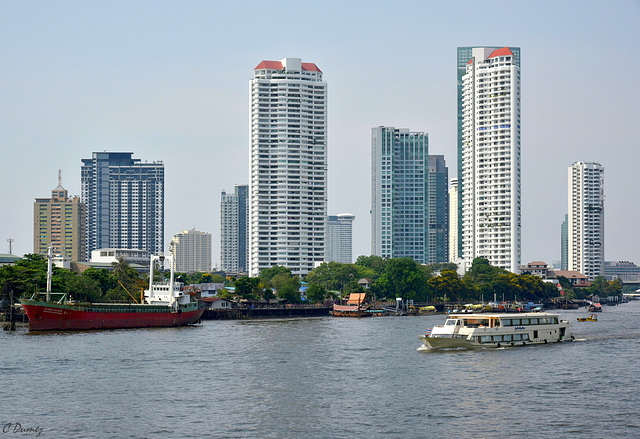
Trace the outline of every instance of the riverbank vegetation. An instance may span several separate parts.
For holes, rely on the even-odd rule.
[[[220,295],[229,298],[236,296],[241,299],[256,300],[270,300],[278,298],[289,303],[301,303],[301,286],[308,302],[316,303],[347,297],[350,293],[365,292],[374,300],[412,299],[417,302],[471,302],[505,300],[540,302],[560,295],[557,286],[532,275],[518,275],[490,265],[485,258],[476,258],[468,272],[463,277],[457,274],[457,265],[450,263],[422,265],[409,258],[384,259],[377,256],[360,256],[353,265],[331,262],[324,263],[313,270],[303,279],[293,275],[288,268],[277,266],[262,271],[259,277],[244,277],[232,280],[211,273],[177,274],[176,278],[186,285],[200,283],[222,283],[227,287],[234,287],[236,291],[223,289]],[[148,285],[148,275],[141,275],[122,259],[112,264],[112,270],[89,268],[80,274],[53,266],[52,291],[69,293],[75,300],[90,301],[130,300]],[[14,264],[0,267],[0,289],[4,300],[12,289],[15,298],[46,290],[47,264],[44,256],[28,254]],[[558,279],[565,297],[581,299],[595,295],[602,297],[621,295],[622,286],[619,280],[609,282],[599,275],[587,288],[576,288],[565,278]]]

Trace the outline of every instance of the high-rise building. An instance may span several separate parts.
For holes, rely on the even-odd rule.
[[[52,256],[76,262],[86,260],[85,253],[86,241],[85,236],[85,206],[77,196],[69,198],[68,191],[61,185],[61,173],[59,170],[58,185],[51,193],[51,198],[36,198],[34,205],[34,254],[47,254],[48,247],[52,247]]]
[[[249,217],[248,196],[248,185],[235,185],[233,193],[222,192],[221,201],[221,243],[220,247],[221,255],[221,270],[232,273],[247,273],[248,269],[248,221]]]
[[[290,268],[293,275],[305,275],[325,259],[327,192],[327,84],[323,80],[323,73],[314,63],[302,63],[301,58],[286,58],[279,61],[262,61],[254,70],[254,77],[251,81],[251,163],[250,186],[250,252],[249,275],[256,276],[263,269],[278,265]]]
[[[450,182],[449,195],[449,262],[455,262],[459,259],[458,248],[458,182],[457,178],[452,178]]]
[[[87,241],[85,257],[87,260],[93,250],[103,248],[132,249],[146,250],[153,254],[163,252],[164,222],[164,164],[160,161],[148,163],[132,157],[132,152],[94,152],[91,159],[82,159],[81,176],[81,198],[87,207],[86,233]]]
[[[328,216],[327,227],[327,253],[326,262],[337,262],[347,264],[353,263],[352,248],[352,224],[356,216],[348,213],[343,213],[338,215],[332,215]]]
[[[439,263],[448,262],[449,258],[449,239],[448,241],[449,231],[448,169],[443,155],[428,155],[428,181],[427,214],[428,218],[427,223],[427,254],[426,263]]]
[[[183,273],[207,272],[211,271],[212,244],[212,237],[210,233],[198,231],[192,228],[191,230],[183,231],[175,235],[170,242],[170,253],[173,257],[175,265],[175,271]]]
[[[458,48],[458,65],[463,54],[468,56],[464,70],[459,67],[458,73],[459,77],[459,168],[458,183],[461,196],[459,209],[462,244],[462,259],[469,263],[476,257],[487,258],[491,265],[517,272],[521,257],[521,166],[520,155],[521,143],[520,120],[520,48],[508,48],[473,47],[469,48]]]
[[[417,263],[425,263],[429,260],[428,249],[428,134],[423,132],[412,132],[408,129],[401,129],[380,126],[372,129],[371,152],[372,167],[371,206],[371,254],[387,258],[412,257]]]
[[[568,271],[568,238],[568,214],[565,214],[564,220],[561,226],[561,254],[560,269],[563,271]]]
[[[579,161],[569,167],[568,177],[568,212],[568,269],[579,272],[591,279],[604,273],[604,193],[603,166],[599,163]]]

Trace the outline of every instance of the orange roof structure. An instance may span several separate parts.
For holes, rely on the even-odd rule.
[[[512,56],[513,54],[509,47],[505,47],[503,48],[494,50],[488,58],[491,58],[499,56]]]
[[[351,293],[350,295],[347,303],[350,305],[359,305],[363,303],[365,299],[366,295],[366,293]]]
[[[272,61],[264,60],[253,70],[266,70],[264,69],[273,70],[282,70],[284,65],[279,61]],[[302,70],[307,71],[313,71],[322,73],[322,71],[318,68],[316,64],[312,63],[301,63]]]

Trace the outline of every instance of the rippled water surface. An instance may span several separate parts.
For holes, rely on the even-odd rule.
[[[197,327],[42,334],[27,334],[25,330],[0,334],[0,421],[6,430],[0,438],[36,437],[36,431],[14,432],[16,422],[24,429],[41,429],[40,438],[293,438],[561,437],[604,438],[640,437],[640,373],[640,300],[623,305],[604,308],[597,322],[576,322],[577,317],[587,315],[586,311],[563,311],[560,315],[571,320],[577,341],[570,343],[474,351],[418,352],[418,335],[445,319],[441,316],[352,319],[327,318],[249,321],[208,321]]]

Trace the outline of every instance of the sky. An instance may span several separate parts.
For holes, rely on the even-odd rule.
[[[0,253],[9,253],[8,239],[13,239],[13,254],[33,253],[33,205],[36,198],[47,198],[57,185],[58,169],[62,169],[62,184],[71,194],[80,195],[80,162],[96,151],[134,152],[134,158],[165,163],[165,248],[176,233],[193,228],[213,234],[213,265],[220,264],[220,193],[249,182],[249,82],[260,61],[296,57],[318,64],[328,85],[328,214],[353,213],[353,256],[370,255],[370,129],[380,125],[429,132],[430,154],[444,154],[451,178],[457,176],[456,51],[459,46],[512,46],[521,48],[522,127],[522,264],[539,259],[549,263],[560,258],[560,227],[567,209],[568,167],[577,160],[594,161],[604,165],[605,197],[605,259],[640,262],[639,191],[640,101],[640,1],[332,1],[18,1],[0,0],[0,166],[4,190],[0,191]]]

